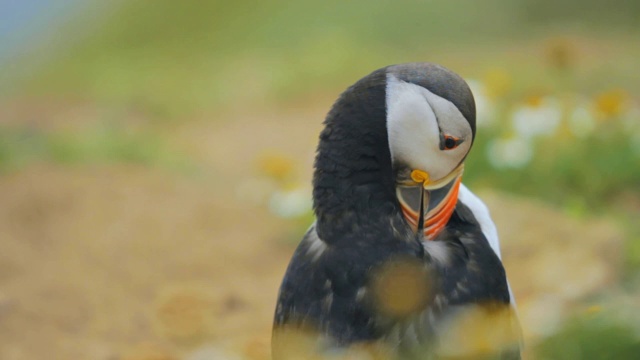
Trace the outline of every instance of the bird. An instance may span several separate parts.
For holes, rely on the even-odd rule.
[[[515,303],[502,261],[497,231],[486,205],[461,182],[465,162],[476,136],[476,115],[473,94],[463,78],[441,65],[423,62],[389,65],[364,76],[340,95],[326,116],[319,138],[313,173],[313,207],[315,219],[292,256],[279,290],[272,331],[272,359],[351,359],[364,354],[376,359],[520,359],[522,343]]]

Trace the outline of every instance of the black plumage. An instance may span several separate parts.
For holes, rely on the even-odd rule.
[[[453,309],[470,304],[490,304],[495,307],[509,306],[510,298],[505,273],[499,258],[491,248],[472,212],[460,201],[445,229],[435,240],[446,246],[449,260],[445,263],[438,262],[426,251],[421,239],[405,222],[395,191],[395,175],[388,143],[385,105],[387,74],[391,73],[404,81],[419,85],[454,103],[467,120],[475,133],[475,107],[471,93],[462,79],[448,70],[433,64],[407,64],[387,67],[373,72],[350,87],[340,96],[327,116],[318,146],[313,183],[314,210],[318,220],[309,230],[295,252],[281,284],[274,322],[273,359],[287,358],[288,338],[278,335],[286,330],[303,330],[318,340],[312,351],[322,354],[329,354],[352,345],[383,343],[391,351],[389,356],[419,358],[430,358],[438,336],[438,327]],[[381,271],[390,264],[416,264],[414,275],[427,291],[406,309],[397,313],[385,311],[380,306],[380,296],[374,290]],[[519,358],[517,347],[497,352],[507,358]],[[392,296],[415,296],[412,289],[400,289]]]

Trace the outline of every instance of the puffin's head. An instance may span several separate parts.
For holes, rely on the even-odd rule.
[[[463,79],[444,67],[427,63],[411,63],[389,66],[375,71],[361,79],[345,91],[334,104],[325,121],[325,127],[320,136],[314,174],[314,208],[318,219],[317,232],[327,241],[333,237],[330,233],[341,234],[352,229],[356,217],[362,215],[364,219],[373,219],[369,211],[386,211],[391,208],[376,205],[392,202],[400,205],[404,217],[415,232],[423,232],[428,239],[434,239],[445,226],[454,210],[463,169],[463,162],[471,147],[475,133],[475,106],[472,93]]]
[[[406,219],[415,231],[422,230],[428,239],[433,239],[445,226],[454,210],[464,166],[463,162],[471,147],[475,136],[475,106],[473,96],[468,86],[462,78],[449,70],[438,65],[426,63],[413,63],[390,66],[386,70],[386,123],[389,147],[396,186],[396,193]]]

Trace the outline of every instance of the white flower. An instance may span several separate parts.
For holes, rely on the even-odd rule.
[[[562,110],[558,101],[552,98],[544,98],[539,100],[536,104],[530,104],[524,105],[516,109],[512,115],[512,121],[515,131],[521,136],[525,138],[531,138],[543,135],[549,136],[555,133],[560,123],[562,116]]]
[[[285,218],[294,218],[302,215],[311,210],[312,206],[311,193],[310,189],[304,187],[301,187],[290,190],[277,190],[271,197],[269,203],[269,210],[276,215]]]
[[[533,147],[528,139],[515,137],[517,138],[501,139],[495,139],[490,142],[487,151],[487,155],[490,162],[495,168],[520,168],[528,164],[533,159]]]
[[[570,115],[569,120],[569,126],[570,130],[576,137],[583,138],[591,134],[595,130],[596,126],[596,120],[589,108],[584,106],[579,106],[574,109]]]
[[[478,127],[490,127],[495,121],[495,107],[489,97],[485,85],[478,81],[472,79],[467,81],[468,84],[473,94],[476,107],[476,123]]]

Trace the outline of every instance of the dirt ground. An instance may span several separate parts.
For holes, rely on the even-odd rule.
[[[277,290],[294,245],[283,240],[284,234],[292,228],[290,223],[271,214],[263,205],[239,201],[236,184],[254,175],[255,160],[262,152],[273,150],[289,155],[297,164],[298,181],[309,181],[315,141],[327,103],[321,106],[232,116],[224,121],[195,121],[176,129],[171,137],[174,146],[205,165],[206,172],[196,175],[178,174],[162,169],[130,165],[80,165],[32,164],[22,170],[0,176],[0,359],[12,360],[29,359],[268,359],[271,322]],[[480,193],[490,207],[503,243],[503,255],[526,337],[532,341],[552,332],[570,311],[581,311],[580,300],[589,294],[616,283],[621,259],[621,234],[606,220],[579,221],[534,200],[523,199],[481,189]]]

